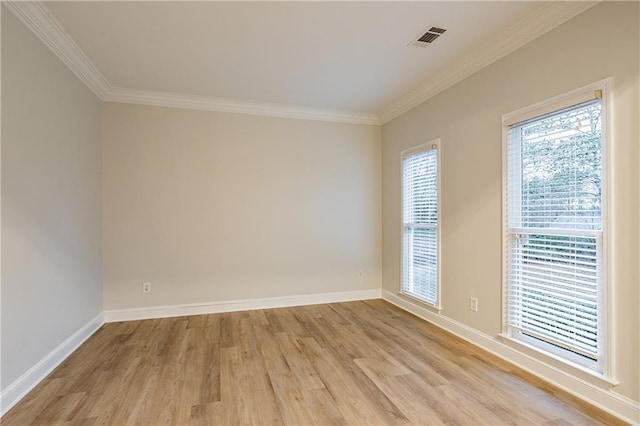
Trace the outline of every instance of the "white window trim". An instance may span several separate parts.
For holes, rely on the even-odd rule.
[[[571,368],[586,372],[598,381],[602,381],[610,385],[615,385],[619,382],[615,378],[615,317],[611,314],[615,295],[614,284],[610,272],[610,257],[611,253],[610,238],[612,230],[610,219],[612,215],[612,182],[610,158],[613,148],[612,119],[612,111],[613,107],[611,98],[613,79],[607,78],[504,115],[502,119],[502,263],[502,332],[499,337],[506,339],[517,346],[519,345],[540,356],[544,363],[545,358],[557,360]],[[602,316],[604,324],[600,324],[599,332],[602,337],[601,353],[599,353],[601,372],[589,369],[564,357],[557,356],[553,351],[545,351],[536,346],[529,345],[518,339],[513,339],[507,324],[507,274],[508,252],[506,244],[508,229],[508,129],[511,124],[568,106],[586,95],[598,90],[602,92],[602,211],[602,260],[603,264],[602,277]]]
[[[400,220],[400,267],[399,288],[398,295],[419,304],[437,310],[439,313],[442,309],[441,278],[441,148],[440,150],[441,142],[438,138],[400,152],[400,181],[401,185],[400,198],[400,205],[401,209]],[[403,242],[404,228],[404,204],[402,188],[403,180],[403,162],[404,158],[423,152],[429,151],[434,149],[436,150],[437,172],[437,187],[438,209],[436,233],[437,237],[437,302],[434,304],[416,297],[403,291],[402,284],[404,273],[404,246]]]

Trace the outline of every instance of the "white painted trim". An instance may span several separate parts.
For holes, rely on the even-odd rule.
[[[386,290],[382,290],[382,298],[387,301],[441,328],[522,369],[579,398],[590,404],[603,410],[631,424],[640,424],[640,403],[609,389],[604,389],[506,345],[499,340],[441,314],[435,313],[419,305]]]
[[[104,313],[100,313],[49,353],[26,372],[0,392],[0,416],[2,416],[7,412],[57,367],[82,344],[104,324]]]
[[[379,114],[383,124],[388,122],[408,111],[485,67],[498,60],[595,5],[600,1],[589,2],[555,1],[541,7],[538,11],[527,16],[523,21],[519,22],[462,57],[437,74],[429,77],[427,81],[402,97],[381,110]]]
[[[312,108],[278,104],[263,103],[211,97],[207,97],[141,90],[118,88],[113,88],[102,98],[105,101],[167,107],[254,115],[287,118],[359,124],[372,125],[381,125],[380,120],[376,114],[352,112],[336,110]]]
[[[316,294],[268,298],[236,300],[205,303],[159,306],[105,311],[105,322],[115,322],[150,319],[207,314],[287,307],[374,299],[381,299],[381,289],[371,289],[363,290]]]
[[[12,12],[73,72],[91,90],[101,99],[111,89],[111,85],[60,24],[47,9],[42,2],[33,1],[6,0],[2,2]]]

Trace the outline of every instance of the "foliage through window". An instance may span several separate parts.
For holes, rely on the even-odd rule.
[[[603,105],[600,91],[594,91],[564,103],[558,108],[548,107],[541,115],[517,118],[507,128],[507,160],[506,274],[506,304],[505,327],[509,336],[598,371],[602,371],[603,341],[603,223]]]
[[[433,305],[439,305],[438,286],[438,254],[439,250],[438,215],[438,140],[403,153],[402,160],[402,188],[403,234],[402,263],[402,292]]]

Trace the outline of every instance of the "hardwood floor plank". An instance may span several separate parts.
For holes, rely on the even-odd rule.
[[[71,420],[73,414],[77,407],[82,401],[86,397],[86,393],[82,392],[83,393],[74,393],[61,396],[57,396],[45,407],[42,410],[35,418],[33,422],[37,424],[50,424],[59,423]]]
[[[379,407],[371,404],[356,382],[355,383],[351,377],[330,355],[326,349],[320,347],[313,338],[300,339],[301,347],[312,364],[320,374],[322,380],[329,393],[348,424],[387,424],[384,414],[380,412]],[[348,395],[348,398],[342,398],[341,395]]]
[[[255,336],[259,342],[260,350],[267,370],[271,373],[283,373],[289,371],[290,367],[286,360],[279,342],[269,326],[262,323],[254,324]]]
[[[334,399],[326,388],[326,387],[319,389],[304,389],[303,391],[304,397],[310,407],[314,420],[311,424],[322,425],[346,425],[347,421],[340,412]]]
[[[408,424],[432,425],[449,424],[579,425],[624,424],[611,416],[474,346],[381,300],[354,302],[106,324],[1,419],[3,425],[57,424],[116,425],[208,425],[293,424],[297,425]]]
[[[294,338],[302,338],[311,337],[308,331],[300,320],[295,314],[298,310],[295,308],[283,308],[278,311],[278,316],[280,320],[280,324],[283,329]]]
[[[292,425],[301,425],[312,424],[314,421],[313,416],[310,410],[312,406],[304,399],[302,388],[299,387],[296,379],[292,372],[279,373],[269,374],[269,375],[284,423]]]
[[[239,317],[238,313],[224,313],[220,315],[220,343],[222,348],[235,347],[238,343],[238,327],[239,325],[237,321]]]
[[[130,424],[143,424],[153,418],[156,410],[154,403],[156,396],[160,388],[158,382],[160,378],[160,367],[153,367],[149,364],[145,365],[141,359],[140,367],[144,369],[146,376],[139,389],[132,407],[128,414],[127,422]]]
[[[363,371],[376,385],[379,389],[391,398],[393,402],[406,416],[412,424],[418,424],[441,425],[446,423],[431,408],[424,399],[417,396],[402,380],[394,376],[390,376],[377,373],[368,359],[364,358],[355,361]]]
[[[261,355],[249,318],[242,318],[241,325],[240,352],[241,372],[239,385],[241,394],[246,396],[248,403],[248,413],[243,413],[248,419],[248,424],[267,424],[276,425],[283,424],[282,416],[279,409],[273,387],[264,360]],[[227,402],[232,403],[233,398]]]
[[[82,412],[87,417],[98,417],[96,424],[108,425],[117,424],[117,421],[126,418],[129,411],[135,403],[137,397],[130,394],[123,389],[123,384],[130,388],[139,389],[143,387],[144,383],[148,376],[142,367],[140,358],[135,358],[133,362],[129,363],[121,376],[112,376],[112,380],[105,383],[104,387],[97,392],[89,395],[94,397],[89,398],[88,412]]]
[[[199,348],[203,360],[199,374],[202,378],[200,386],[200,403],[207,403],[220,401],[220,324],[219,320],[212,321],[213,315],[203,329],[204,337],[202,341],[195,340],[192,344]],[[202,342],[206,343],[203,346]]]
[[[95,424],[97,420],[97,416],[92,418],[84,418],[75,420],[71,420],[63,423],[63,425],[68,426],[91,426]]]
[[[240,367],[241,367],[239,351],[238,347],[226,347],[221,349],[221,402],[219,405],[211,404],[207,404],[208,408],[214,412],[216,417],[220,419],[221,424],[233,425],[242,424],[248,424],[249,420],[248,413],[249,409],[246,396],[241,392],[240,385]]]
[[[318,373],[307,359],[297,341],[293,339],[289,333],[278,333],[276,337],[280,348],[288,365],[290,370],[297,379],[298,386],[304,389],[321,389],[325,387]]]

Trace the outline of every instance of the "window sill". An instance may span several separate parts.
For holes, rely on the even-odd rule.
[[[440,314],[442,310],[442,306],[434,304],[423,300],[411,295],[401,292],[395,294],[407,302],[412,303],[423,308],[426,308]]]
[[[520,352],[525,355],[544,363],[548,366],[555,369],[561,370],[600,388],[610,389],[618,385],[619,381],[600,373],[561,357],[554,354],[548,353],[534,346],[508,336],[504,334],[499,334],[498,337],[504,344]]]

